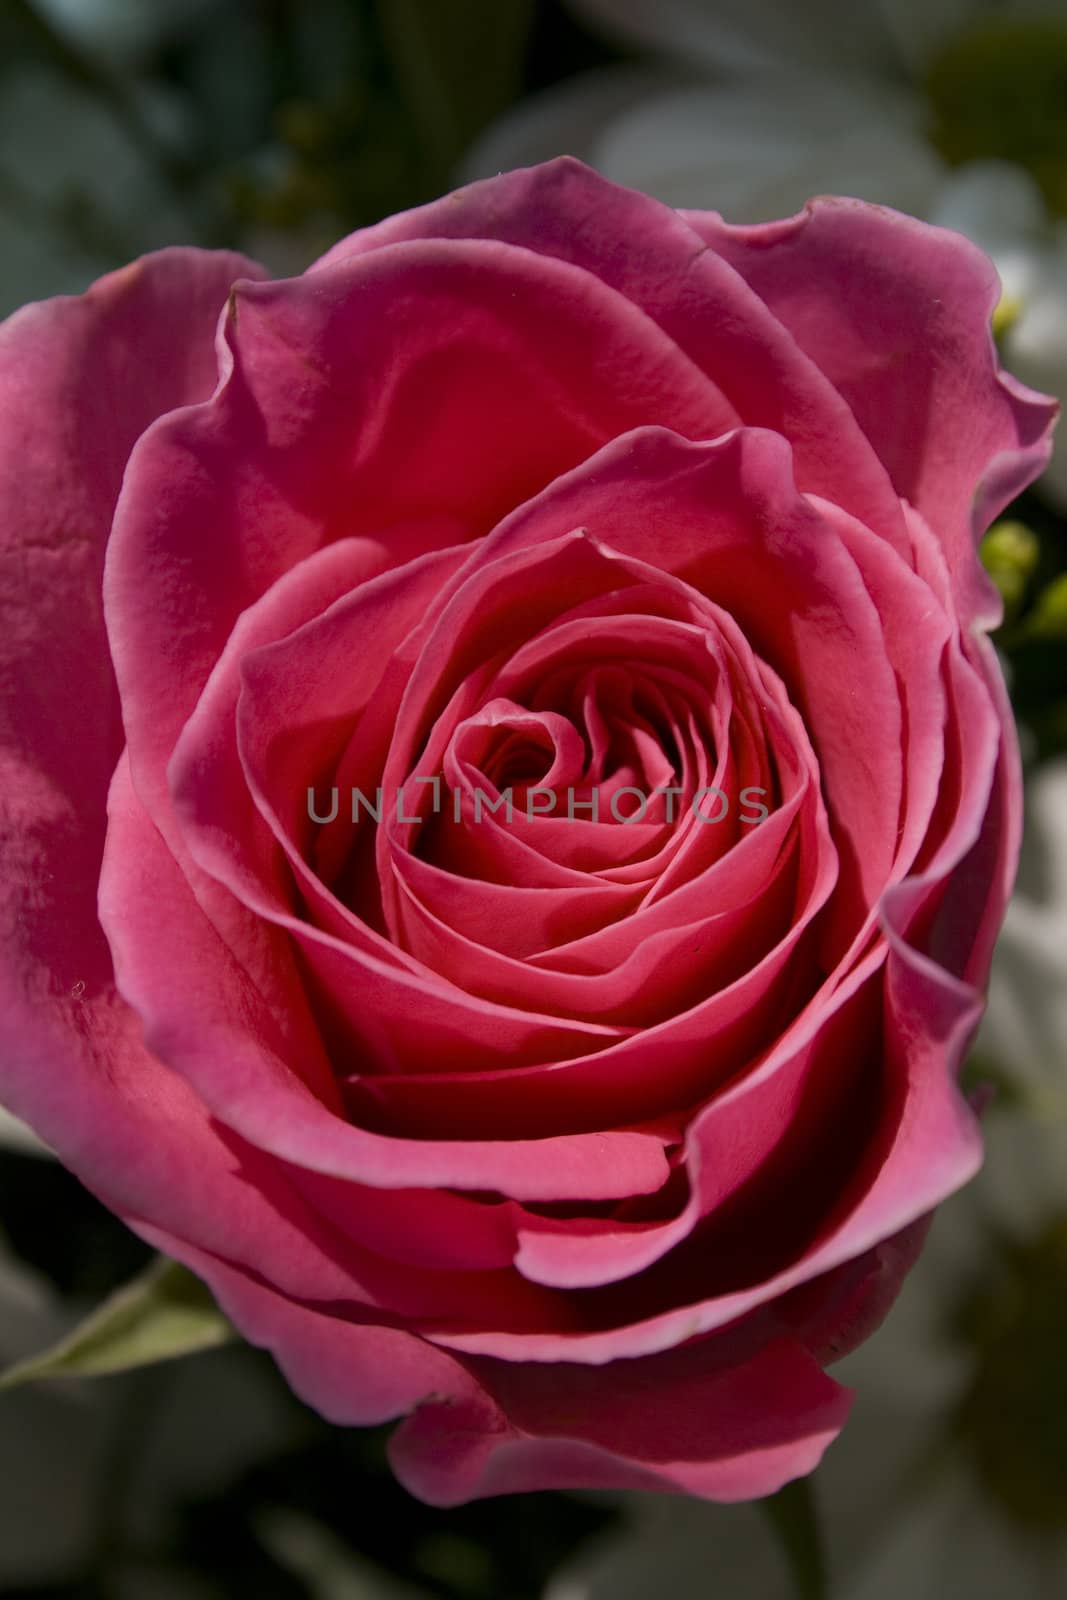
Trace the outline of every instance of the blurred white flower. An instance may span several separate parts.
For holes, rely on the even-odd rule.
[[[716,87],[676,85],[672,92],[655,95],[599,130],[593,161],[611,179],[647,190],[673,206],[716,209],[735,221],[757,221],[795,212],[812,193],[864,191],[881,202],[912,211],[929,209],[946,174],[944,165],[922,136],[917,104],[893,85],[813,77],[801,79],[786,75]]]
[[[1021,166],[983,159],[952,168],[936,146],[929,73],[934,64],[989,24],[1036,28],[1064,19],[1063,6],[1047,0],[853,0],[659,0],[570,0],[582,20],[655,52],[656,66],[607,67],[566,81],[519,105],[487,130],[468,153],[459,174],[464,181],[570,152],[617,182],[643,190],[676,207],[719,210],[730,222],[754,222],[794,214],[813,193],[852,194],[965,231],[991,255],[1004,280],[1005,298],[998,323],[1006,365],[1024,381],[1067,400],[1067,225],[1052,226],[1039,187]],[[1067,507],[1067,442],[1040,484],[1052,499]],[[995,48],[985,45],[981,69],[997,71]],[[1044,37],[1038,30],[1027,48],[1039,56]],[[969,84],[970,104],[987,91]]]
[[[751,222],[794,213],[812,193],[864,190],[864,196],[903,210],[925,211],[933,204],[949,170],[922,134],[922,105],[905,85],[771,70],[743,80],[702,81],[681,70],[610,67],[569,79],[511,110],[478,139],[465,158],[460,176],[468,180],[565,153],[576,155],[616,182],[644,190],[673,206],[720,210],[730,221]]]

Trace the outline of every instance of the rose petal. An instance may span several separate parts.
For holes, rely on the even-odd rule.
[[[756,652],[776,670],[801,712],[818,755],[843,871],[835,912],[842,930],[851,916],[859,927],[889,873],[902,797],[900,701],[883,628],[855,560],[794,483],[790,448],[778,435],[743,428],[712,443],[696,444],[652,427],[621,438],[505,520],[486,546],[483,561],[535,547],[580,524],[622,554],[655,564],[708,594],[735,619]],[[868,737],[872,721],[882,732],[876,744]]]
[[[729,1335],[643,1359],[594,1368],[558,1363],[538,1369],[482,1360],[467,1363],[484,1390],[443,1404],[424,1404],[394,1433],[389,1452],[394,1471],[409,1490],[432,1504],[449,1505],[488,1495],[552,1488],[628,1488],[697,1494],[713,1500],[742,1500],[772,1493],[790,1478],[811,1471],[844,1422],[852,1396],[826,1376],[796,1342],[781,1339],[754,1351]]]
[[[860,1001],[873,973],[885,966],[886,1060],[883,1108],[852,1161],[853,1183],[838,1194],[835,1219],[785,1266],[766,1275],[753,1263],[760,1282],[685,1307],[639,1318],[628,1326],[554,1340],[496,1335],[435,1337],[445,1347],[515,1360],[578,1360],[596,1363],[659,1350],[698,1333],[720,1328],[805,1282],[859,1256],[915,1221],[974,1175],[982,1156],[976,1121],[955,1079],[982,1009],[977,992],[945,974],[893,933],[889,959],[877,949],[835,996],[833,1011]],[[695,1120],[687,1143],[695,1197],[688,1211],[701,1210],[700,1186],[749,1181],[753,1168],[743,1154],[746,1141],[765,1147],[790,1130],[803,1148],[805,1120],[792,1124],[790,1094],[807,1082],[812,1112],[822,1099],[811,1065],[834,1072],[836,1042],[822,1006],[801,1021],[776,1054]],[[693,1220],[682,1217],[669,1226],[670,1241],[691,1232]],[[692,1292],[695,1262],[674,1267]],[[769,1235],[770,1245],[788,1255],[789,1240]],[[733,1167],[720,1171],[724,1151],[736,1151]],[[643,1245],[652,1260],[662,1254],[652,1238]],[[665,1289],[677,1291],[667,1263]],[[765,1216],[768,1198],[761,1194],[758,1207]],[[765,1113],[775,1118],[767,1128],[760,1121]],[[598,1293],[618,1300],[615,1288]],[[746,1261],[739,1237],[738,1262]],[[805,1192],[795,1188],[791,1204]]]
[[[482,238],[498,239],[585,269],[642,309],[719,386],[743,424],[780,431],[794,446],[799,487],[826,495],[906,552],[907,545],[900,507],[884,469],[841,396],[774,313],[720,254],[701,248],[698,218],[686,218],[649,197],[611,183],[569,156],[528,170],[506,173],[365,229],[340,242],[311,269],[312,277],[337,262],[405,240]],[[647,421],[673,427],[664,415],[655,415]],[[691,438],[712,437],[706,428]]]
[[[341,1425],[373,1426],[396,1418],[420,1403],[448,1398],[467,1399],[477,1394],[477,1386],[460,1362],[412,1333],[392,1328],[352,1322],[336,1314],[302,1305],[160,1228],[143,1227],[138,1230],[147,1239],[206,1279],[220,1305],[251,1344],[271,1349],[296,1393],[328,1420]]]
[[[229,1266],[156,1229],[142,1228],[143,1235],[205,1277],[223,1309],[252,1343],[269,1347],[297,1393],[331,1422],[370,1426],[413,1411],[390,1441],[390,1462],[407,1489],[432,1504],[451,1505],[492,1494],[544,1488],[635,1487],[698,1494],[721,1501],[773,1493],[788,1478],[810,1471],[845,1422],[852,1395],[825,1375],[795,1340],[764,1335],[742,1357],[733,1334],[605,1370],[561,1364],[537,1371],[492,1361],[456,1357],[406,1331],[357,1324],[287,1300]]]
[[[128,1058],[143,1062],[136,1026],[114,994],[110,955],[96,917],[96,886],[104,835],[107,788],[123,744],[122,727],[103,626],[99,585],[112,514],[131,447],[158,415],[205,398],[216,384],[215,329],[233,278],[258,274],[257,266],[232,254],[175,249],[159,252],[99,281],[86,295],[26,307],[0,328],[0,502],[3,506],[2,556],[4,713],[0,747],[0,849],[5,893],[0,978],[5,1036],[0,1072],[4,1097],[86,1180],[99,1183],[112,1176],[106,1128],[113,1121],[122,1140],[130,1133],[120,1098],[109,1104],[111,1078]],[[158,1075],[149,1064],[143,1091]]]
[[[515,1142],[420,1141],[380,1137],[347,1124],[315,1098],[279,1049],[281,1023],[209,923],[122,770],[112,792],[113,817],[101,882],[101,915],[115,950],[120,990],[143,1020],[148,1046],[194,1084],[212,1110],[253,1145],[312,1170],[387,1188],[442,1187],[492,1190],[521,1199],[603,1199],[656,1190],[668,1174],[661,1137],[624,1131]]]
[[[1039,473],[1051,453],[1051,429],[1059,407],[997,370],[990,326],[1000,289],[993,263],[963,237],[855,199],[825,198],[813,201],[792,220],[751,227],[730,227],[712,213],[686,213],[688,223],[736,268],[843,396],[888,469],[897,493],[912,503],[943,542],[961,615],[994,626],[1000,615],[999,601],[976,556],[975,540],[1001,508]]]

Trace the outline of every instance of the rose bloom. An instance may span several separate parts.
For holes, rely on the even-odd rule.
[[[1046,462],[1053,406],[998,373],[988,325],[998,288],[990,263],[962,238],[853,200],[822,199],[783,223],[729,228],[713,213],[678,213],[565,160],[487,181],[353,235],[298,279],[276,283],[236,256],[169,249],[99,281],[86,295],[24,308],[0,333],[5,713],[3,744],[3,1098],[136,1233],[200,1273],[245,1336],[271,1349],[298,1394],[339,1424],[405,1418],[391,1440],[394,1470],[413,1493],[441,1505],[505,1491],[574,1486],[664,1488],[725,1500],[763,1495],[812,1468],[845,1419],[850,1396],[823,1370],[879,1322],[917,1250],[928,1213],[979,1166],[977,1122],[956,1085],[1017,858],[1020,788],[1010,710],[987,633],[999,606],[974,552],[977,533]],[[676,789],[675,815],[628,797]],[[537,787],[574,805],[520,804]],[[757,827],[741,791],[766,797]],[[516,809],[472,808],[477,791]]]

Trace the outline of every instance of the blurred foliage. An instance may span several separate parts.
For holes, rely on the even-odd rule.
[[[269,264],[297,270],[345,233],[445,192],[456,161],[484,125],[523,94],[616,54],[581,28],[556,0],[459,0],[446,6],[435,0],[226,0],[200,8],[193,22],[161,37],[157,50],[123,73],[49,22],[34,0],[0,0],[0,104],[7,73],[43,68],[103,109],[149,164],[160,191],[182,220],[163,241],[146,228],[154,220],[75,179],[58,199],[39,194],[23,174],[33,170],[33,150],[0,149],[0,227],[44,228],[59,246],[113,266],[162,242],[196,243],[265,252]],[[170,113],[161,117],[151,99],[165,91]]]
[[[388,1430],[330,1430],[324,1425],[305,1446],[257,1466],[228,1494],[188,1507],[184,1548],[198,1553],[210,1571],[244,1572],[254,1545],[265,1551],[264,1539],[278,1549],[268,1530],[281,1506],[331,1530],[344,1547],[438,1600],[540,1600],[549,1577],[580,1540],[610,1525],[616,1515],[608,1509],[560,1494],[509,1496],[444,1511],[415,1503],[392,1477],[384,1457]]]
[[[975,1372],[958,1410],[956,1424],[986,1491],[1007,1514],[1031,1530],[1067,1530],[1067,1275],[1067,1217],[1053,1218],[1037,1238],[1023,1242],[992,1240],[988,1271],[956,1310],[952,1331],[976,1352]]]
[[[1067,751],[1067,522],[1031,489],[1020,498],[983,540],[982,557],[1005,600],[1005,622],[993,638],[1008,663],[1012,701],[1017,717],[1033,734],[1035,759],[1046,760]]]
[[[0,1148],[0,1195],[4,1231],[16,1256],[36,1268],[65,1299],[94,1303],[118,1288],[152,1261],[153,1251],[100,1206],[75,1178],[56,1162]]]
[[[1018,16],[990,18],[951,38],[928,69],[927,87],[934,110],[933,138],[947,160],[957,164],[976,159],[997,158],[1018,163],[1032,173],[1052,210],[1067,215],[1067,18]]]
[[[511,0],[504,6],[497,0],[457,0],[445,7],[436,0],[379,0],[378,11],[383,36],[411,122],[442,184],[472,139],[519,95],[523,86],[522,63],[533,17],[533,0]]]
[[[961,1088],[969,1100],[976,1102],[985,1115],[1031,1110],[1031,1105],[1026,1092],[1020,1084],[1017,1075],[1002,1063],[994,1060],[981,1051],[973,1050],[968,1057],[961,1074]]]

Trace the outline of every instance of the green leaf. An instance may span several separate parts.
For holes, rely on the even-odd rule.
[[[236,1336],[205,1285],[182,1265],[160,1256],[139,1276],[114,1293],[69,1334],[50,1349],[20,1361],[0,1374],[0,1390],[41,1379],[93,1377],[138,1367],[217,1346]]]
[[[828,1600],[829,1592],[826,1564],[814,1495],[810,1478],[802,1478],[786,1484],[778,1493],[760,1502],[774,1528],[790,1571],[798,1600]]]
[[[474,136],[517,97],[521,90],[523,61],[534,8],[532,0],[454,0],[446,6],[438,0],[379,0],[378,16],[388,54],[429,164],[439,179],[445,179]]]

